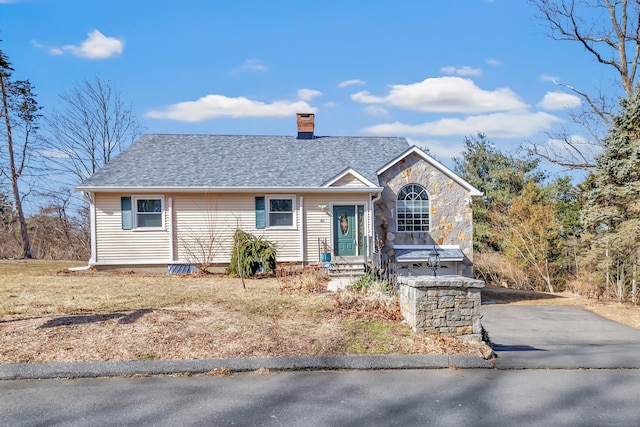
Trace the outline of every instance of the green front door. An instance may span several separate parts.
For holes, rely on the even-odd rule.
[[[357,254],[357,242],[355,214],[355,206],[333,206],[334,241],[335,255],[344,256],[352,256]]]

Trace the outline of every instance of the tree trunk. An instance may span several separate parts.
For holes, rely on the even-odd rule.
[[[32,258],[30,239],[29,237],[27,225],[22,206],[20,196],[17,180],[12,180],[13,193],[15,201],[16,212],[20,226],[20,231],[23,249],[22,256],[24,258]]]
[[[637,289],[637,272],[638,256],[638,252],[637,250],[633,259],[633,264],[632,273],[633,275],[632,280],[631,299],[633,304],[636,305],[637,303],[636,297]]]
[[[7,139],[8,155],[9,159],[12,188],[16,212],[20,226],[21,237],[23,249],[22,258],[32,258],[31,249],[26,220],[23,211],[18,183],[18,174],[16,169],[12,135],[11,130],[12,129],[9,114],[9,110],[7,98],[7,89],[4,77],[0,72],[0,86],[2,98],[2,109],[4,113]]]
[[[610,288],[611,284],[610,279],[610,264],[609,249],[609,245],[607,241],[606,246],[605,252],[606,264],[606,270],[605,274],[606,274],[605,286],[607,295],[610,295]]]

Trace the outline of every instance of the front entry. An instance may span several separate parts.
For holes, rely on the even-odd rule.
[[[364,206],[357,206],[352,205],[348,206],[333,206],[333,221],[334,251],[336,256],[354,256],[363,251],[362,244],[364,228],[363,225]]]

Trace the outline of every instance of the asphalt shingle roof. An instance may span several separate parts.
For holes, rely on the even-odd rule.
[[[302,140],[292,136],[208,135],[187,135],[149,134],[142,137],[121,153],[103,168],[80,184],[79,188],[88,187],[318,187],[350,167],[372,182],[378,184],[377,171],[410,148],[406,138],[388,137],[318,137],[308,140]]]

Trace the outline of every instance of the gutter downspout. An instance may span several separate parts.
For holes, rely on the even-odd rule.
[[[304,200],[303,196],[300,196],[299,200],[300,214],[300,254],[303,267],[305,264],[305,238],[304,215],[304,208],[303,204]]]
[[[173,209],[173,198],[169,196],[168,200],[169,228],[169,264],[173,264],[175,260],[174,253],[174,232]]]
[[[370,218],[371,216],[370,225],[370,250],[372,261],[373,259],[373,255],[375,251],[375,223],[374,225],[375,219],[375,203],[381,199],[382,195],[382,191],[376,195],[374,198],[370,199]],[[370,193],[371,198],[372,193]]]

